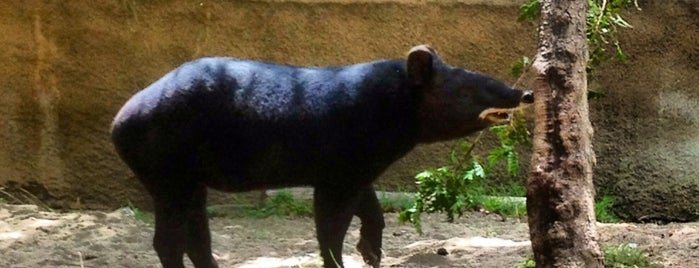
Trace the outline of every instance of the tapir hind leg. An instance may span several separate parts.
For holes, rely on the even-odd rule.
[[[212,255],[211,244],[211,237],[206,207],[207,187],[201,184],[197,186],[191,201],[191,205],[188,214],[185,252],[196,268],[217,268],[218,266]]]
[[[316,187],[314,191],[314,206],[316,231],[322,259],[323,259],[325,268],[332,268],[343,267],[342,260],[342,247],[344,238],[359,201],[359,190],[349,187]]]
[[[147,186],[153,197],[155,206],[155,232],[153,245],[164,268],[184,268],[183,258],[185,251],[196,268],[214,268],[218,267],[211,253],[211,242],[205,205],[206,201],[206,186],[193,183],[187,183],[190,179],[173,177],[171,182],[165,185],[160,185],[156,188]]]
[[[361,254],[365,262],[369,265],[375,268],[379,267],[381,259],[382,237],[382,233],[385,226],[382,208],[376,194],[373,186],[364,187],[360,192],[360,200],[355,214],[361,219],[360,240],[357,245],[357,249]]]
[[[164,268],[184,268],[183,259],[186,243],[186,212],[183,208],[181,200],[174,202],[168,198],[156,196],[153,196],[155,208],[155,232],[153,242],[153,246]]]

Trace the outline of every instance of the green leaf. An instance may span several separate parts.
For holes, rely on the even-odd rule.
[[[481,178],[485,178],[485,172],[482,166],[477,162],[473,162],[472,165],[472,170],[473,170],[475,175]]]
[[[465,171],[462,177],[463,180],[470,181],[474,179],[474,170],[470,169],[472,170],[469,170]]]
[[[519,14],[518,21],[530,20],[534,20],[538,18],[540,14],[540,8],[539,1],[537,0],[529,0],[529,2],[524,3],[520,8],[520,12]]]
[[[525,56],[520,59],[514,62],[511,67],[511,75],[515,77],[519,77],[529,65],[530,63],[530,59]]]
[[[507,155],[507,169],[509,174],[513,176],[514,176],[518,175],[519,171],[519,165],[518,154],[515,150],[510,150]]]
[[[433,172],[430,170],[424,170],[416,175],[415,177],[418,181],[422,181],[430,178],[433,176]]]
[[[507,152],[506,148],[502,147],[499,147],[499,148],[492,150],[488,156],[489,164],[491,167],[493,166],[502,159],[505,158]]]
[[[490,127],[491,132],[495,133],[497,136],[499,140],[504,141],[508,139],[508,130],[509,126],[507,125],[498,125]]]
[[[617,58],[623,62],[625,62],[627,58],[619,44],[619,42],[615,42],[616,52],[616,54]]]
[[[454,164],[458,163],[458,161],[457,150],[453,149],[449,151],[449,153],[448,157],[449,163]]]

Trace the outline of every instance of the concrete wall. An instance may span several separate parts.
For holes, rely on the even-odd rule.
[[[100,208],[120,206],[130,201],[140,205],[148,203],[141,187],[117,158],[108,140],[110,120],[122,104],[134,93],[185,61],[207,55],[224,55],[303,65],[336,65],[403,56],[412,45],[427,43],[436,48],[447,63],[487,73],[511,84],[516,79],[508,74],[510,64],[523,55],[533,56],[536,50],[535,23],[516,23],[519,0],[485,1],[344,1],[340,0],[272,1],[189,1],[182,0],[138,1],[15,1],[0,7],[0,57],[5,60],[0,71],[0,186],[20,186],[54,206]],[[675,218],[678,210],[697,211],[699,170],[697,163],[699,121],[697,117],[699,44],[697,5],[688,0],[669,3],[642,2],[644,11],[629,11],[629,21],[637,27],[625,32],[622,41],[630,57],[627,63],[608,63],[596,72],[597,78],[590,84],[605,91],[608,97],[591,102],[592,120],[596,128],[595,147],[598,155],[597,182],[608,192],[623,196],[620,205],[630,218],[637,219],[655,212],[640,209],[679,203],[673,196],[692,201],[657,213]],[[412,186],[412,176],[423,168],[444,162],[446,144],[423,146],[392,167],[380,181],[381,185],[406,189]]]

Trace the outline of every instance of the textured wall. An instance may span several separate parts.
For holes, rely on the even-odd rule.
[[[608,97],[590,102],[593,125],[596,129],[595,144],[598,164],[595,178],[598,186],[620,198],[616,212],[630,219],[652,221],[658,219],[690,220],[699,218],[699,107],[699,23],[699,2],[692,0],[678,1],[650,1],[642,2],[643,11],[632,11],[627,20],[636,28],[624,31],[621,41],[630,59],[625,63],[611,62],[595,72],[595,79],[589,86],[601,88]]]
[[[56,206],[102,208],[119,206],[131,201],[139,205],[147,202],[140,186],[116,156],[108,140],[109,123],[119,107],[134,93],[185,61],[207,55],[224,55],[303,65],[336,65],[403,56],[412,45],[427,43],[436,48],[448,63],[484,72],[510,83],[515,81],[508,73],[510,63],[523,55],[533,56],[536,46],[535,23],[516,23],[518,0],[481,1],[467,0],[441,2],[370,0],[352,3],[343,0],[267,1],[187,1],[183,0],[135,1],[13,1],[0,7],[0,57],[5,60],[0,71],[0,185],[19,185]],[[596,128],[595,147],[598,155],[597,182],[611,193],[623,195],[620,206],[634,220],[652,212],[642,209],[660,205],[663,215],[675,215],[677,210],[697,211],[698,151],[699,77],[697,73],[699,58],[698,15],[693,1],[673,1],[669,3],[642,2],[644,11],[629,11],[629,21],[637,27],[624,33],[623,42],[631,59],[625,63],[609,63],[597,71],[597,78],[590,84],[607,92],[607,98],[591,102],[592,121]],[[392,167],[379,183],[403,189],[412,187],[412,176],[422,168],[444,162],[446,144],[436,144],[421,148]],[[682,199],[693,201],[672,209],[677,192]]]

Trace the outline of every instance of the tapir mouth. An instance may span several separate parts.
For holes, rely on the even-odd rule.
[[[512,118],[512,113],[517,108],[489,108],[482,111],[479,115],[479,119],[480,119],[494,125],[509,123]]]

